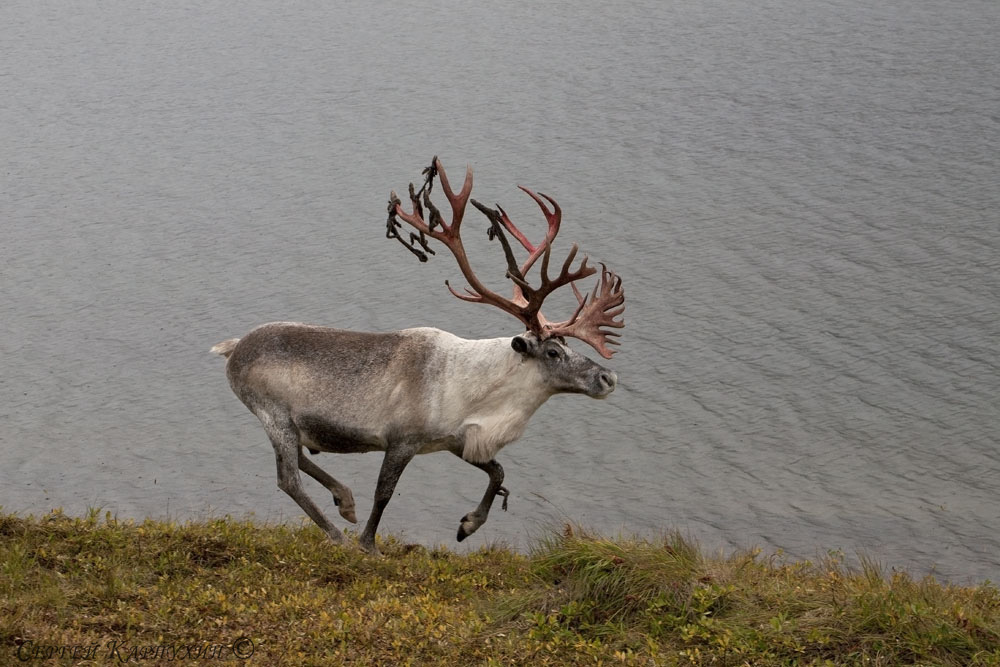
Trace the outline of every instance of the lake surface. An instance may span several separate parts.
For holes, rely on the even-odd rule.
[[[199,518],[227,514],[299,522],[302,512],[275,484],[273,451],[257,421],[232,394],[212,345],[270,320],[297,320],[369,331],[433,325],[469,338],[519,333],[509,315],[453,299],[442,282],[459,274],[446,254],[422,265],[383,233],[389,189],[402,192],[436,153],[458,180],[466,163],[476,170],[475,198],[501,203],[521,226],[539,236],[545,223],[518,183],[552,194],[564,208],[563,251],[571,240],[624,275],[628,305],[622,350],[610,363],[622,381],[608,401],[556,396],[536,414],[523,438],[500,453],[512,498],[462,549],[499,541],[523,548],[545,531],[571,520],[610,534],[681,530],[713,548],[760,547],[810,559],[834,550],[961,582],[1000,579],[1000,8],[994,0],[744,0],[600,2],[397,3],[32,2],[0,7],[0,286],[0,503],[5,511],[82,513],[92,505],[125,517]],[[381,525],[411,541],[452,545],[459,518],[479,502],[487,476],[453,456],[420,456],[405,472]],[[318,463],[354,489],[360,516],[368,516],[380,455],[322,456]],[[499,250],[476,231],[472,259],[504,290]],[[328,494],[309,480],[307,489],[341,525]]]

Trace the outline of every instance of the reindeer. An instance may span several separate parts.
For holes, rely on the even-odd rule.
[[[459,232],[473,183],[471,166],[459,193],[453,191],[436,156],[419,191],[409,188],[413,211],[406,213],[394,191],[390,196],[387,237],[397,239],[423,262],[432,253],[427,236],[449,248],[470,286],[463,295],[446,284],[453,295],[466,301],[493,305],[517,318],[527,329],[522,335],[471,341],[434,328],[414,328],[388,333],[359,332],[288,322],[265,323],[244,336],[217,343],[211,350],[227,358],[226,373],[234,393],[261,422],[273,446],[277,465],[277,483],[336,544],[346,540],[302,488],[299,471],[307,473],[330,491],[343,519],[357,523],[352,491],[323,470],[305,454],[385,451],[378,478],[372,511],[358,542],[363,550],[377,555],[374,535],[402,471],[415,455],[447,450],[487,473],[490,482],[478,507],[461,518],[456,539],[461,542],[484,524],[497,494],[507,510],[508,490],[503,486],[504,470],[494,457],[501,448],[519,438],[532,415],[552,394],[580,393],[604,399],[617,386],[616,374],[567,347],[565,337],[574,337],[591,345],[603,358],[611,359],[615,333],[602,327],[623,328],[624,294],[620,278],[602,265],[601,275],[592,292],[583,296],[573,283],[596,273],[586,258],[573,270],[577,247],[574,243],[555,279],[547,275],[551,248],[561,224],[561,209],[553,199],[520,186],[539,206],[549,225],[543,242],[533,245],[498,205],[495,211],[472,199],[472,204],[490,219],[489,237],[500,239],[507,263],[507,276],[515,285],[510,300],[488,289],[473,272]],[[542,303],[554,290],[570,284],[579,302],[570,319],[551,323],[541,313]],[[451,222],[446,224],[429,197],[436,175],[452,208]],[[530,255],[519,266],[505,234],[506,229]],[[540,286],[532,287],[524,276],[541,257]],[[407,241],[401,237],[399,217],[418,231]],[[430,211],[430,220],[424,220],[424,206]]]

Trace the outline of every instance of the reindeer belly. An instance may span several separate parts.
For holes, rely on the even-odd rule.
[[[457,447],[458,438],[449,435],[448,437],[431,440],[425,443],[417,453],[419,455],[432,453],[442,451],[460,451]]]
[[[299,416],[293,420],[299,432],[301,444],[311,449],[332,453],[359,453],[386,450],[386,442],[378,435],[363,429],[340,423],[320,417],[308,416]]]

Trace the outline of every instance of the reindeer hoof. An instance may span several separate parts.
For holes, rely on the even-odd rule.
[[[355,504],[353,499],[353,495],[350,490],[345,488],[344,498],[333,495],[335,505],[339,508],[339,513],[343,518],[352,523],[357,523],[355,511]]]
[[[497,495],[501,495],[503,499],[502,504],[502,510],[506,512],[508,509],[508,503],[509,491],[505,487],[501,486],[497,491]]]
[[[370,556],[379,557],[383,554],[378,550],[373,538],[370,543],[363,539],[359,540],[359,545],[360,549]]]
[[[462,542],[467,537],[476,531],[481,524],[476,522],[471,512],[463,517],[460,523],[456,538],[458,542]]]
[[[325,531],[329,539],[335,544],[342,546],[346,544],[346,540],[344,534],[338,529],[332,526],[330,526],[328,530]]]

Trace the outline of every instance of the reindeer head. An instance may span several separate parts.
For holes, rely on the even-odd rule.
[[[541,339],[531,331],[511,338],[511,347],[527,361],[534,363],[542,377],[543,384],[553,393],[581,393],[597,399],[605,398],[615,389],[617,382],[617,374],[569,348],[562,337],[552,337]]]
[[[535,245],[516,227],[502,208],[490,209],[472,199],[472,204],[490,220],[489,239],[499,238],[507,263],[507,277],[515,284],[510,300],[488,289],[472,271],[460,234],[461,224],[471,192],[473,179],[471,167],[467,171],[462,189],[457,194],[452,190],[440,161],[435,156],[431,165],[424,170],[425,182],[418,192],[410,183],[409,194],[414,211],[405,212],[395,192],[391,193],[388,210],[387,237],[397,239],[422,261],[427,261],[427,253],[435,254],[426,241],[428,236],[444,244],[452,252],[464,276],[471,286],[464,294],[457,292],[445,281],[453,295],[466,301],[490,304],[514,316],[526,326],[528,335],[513,339],[514,349],[520,352],[517,341],[533,341],[539,350],[555,347],[545,343],[551,339],[554,345],[569,350],[558,340],[564,337],[578,338],[590,345],[604,358],[611,358],[614,352],[607,347],[619,343],[611,338],[621,335],[606,328],[624,328],[624,321],[616,318],[624,313],[624,293],[620,277],[602,265],[601,275],[592,292],[583,296],[574,282],[595,274],[597,269],[588,265],[586,255],[575,270],[571,270],[579,248],[573,244],[557,277],[550,278],[548,271],[552,245],[561,225],[561,210],[554,199],[519,185],[539,206],[548,223],[548,230],[542,242]],[[569,319],[554,323],[547,320],[540,311],[543,301],[555,290],[566,285],[571,286],[579,303]],[[437,175],[452,209],[452,221],[446,224],[429,196]],[[593,390],[577,389],[591,395],[603,395],[601,387],[606,385],[608,394],[614,387],[614,374],[606,375],[603,380],[595,370]],[[519,266],[504,230],[511,234],[530,255]],[[541,256],[540,285],[534,288],[524,276]],[[417,230],[406,242],[400,234],[398,216]],[[424,207],[430,212],[429,222],[424,219]]]

